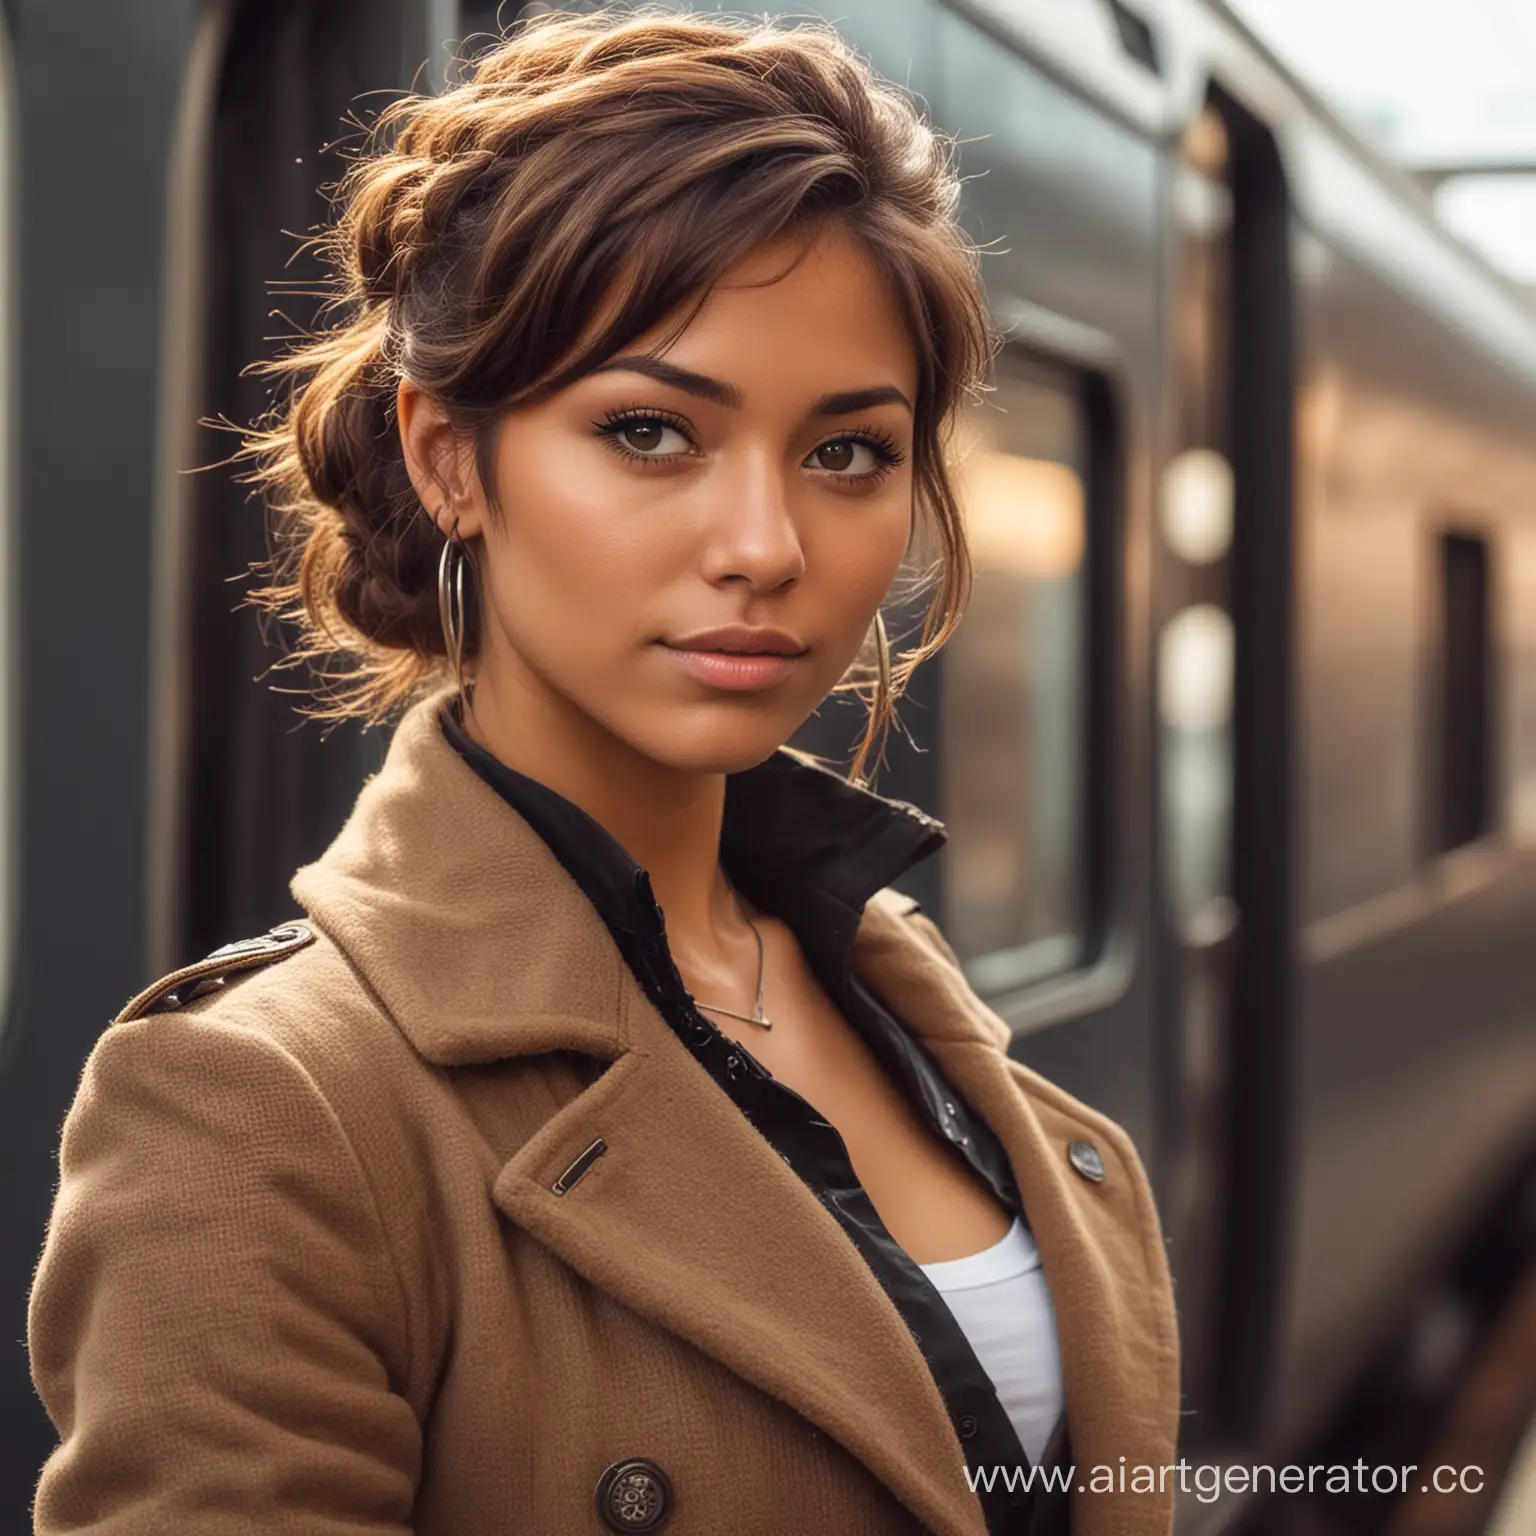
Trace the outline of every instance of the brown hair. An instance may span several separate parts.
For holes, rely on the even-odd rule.
[[[328,312],[343,318],[254,369],[288,384],[277,405],[246,433],[241,451],[276,520],[271,584],[251,593],[252,604],[299,624],[301,643],[282,665],[312,664],[318,717],[384,719],[447,675],[435,586],[442,536],[421,507],[406,470],[393,408],[399,378],[409,375],[472,440],[488,499],[497,425],[505,412],[560,390],[686,305],[681,331],[731,264],[783,233],[810,235],[836,219],[887,275],[920,355],[913,458],[917,509],[941,547],[937,561],[918,573],[918,589],[935,586],[917,649],[898,655],[882,688],[874,661],[856,663],[833,692],[872,690],[869,724],[850,773],[859,777],[914,669],[948,640],[968,599],[972,571],[945,455],[961,404],[980,395],[996,344],[974,246],[958,226],[953,144],[928,127],[909,98],[879,77],[826,25],[683,15],[651,8],[539,17],[490,46],[443,95],[408,95],[384,108],[337,190],[338,218],[315,242],[333,276]],[[590,316],[617,299],[611,321],[585,347],[576,344]],[[470,616],[465,657],[474,656],[477,627]]]

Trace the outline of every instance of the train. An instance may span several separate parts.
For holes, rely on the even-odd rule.
[[[917,673],[875,787],[943,820],[949,842],[902,881],[945,932],[978,992],[1013,1030],[1012,1053],[1126,1126],[1147,1164],[1169,1243],[1182,1331],[1186,1454],[1212,1463],[1278,1463],[1338,1453],[1364,1402],[1444,1404],[1534,1250],[1536,1161],[1536,312],[1530,298],[1437,224],[1423,189],[1331,114],[1218,0],[846,0],[766,9],[827,19],[957,141],[965,209],[1004,346],[961,473],[977,576],[967,616],[945,651]],[[6,1170],[3,1498],[18,1529],[54,1436],[27,1378],[24,1305],[57,1177],[57,1135],[88,1051],[117,1008],[149,978],[290,916],[289,874],[325,847],[384,750],[385,730],[304,723],[280,647],[243,605],[240,579],[269,553],[264,512],[229,468],[230,433],[268,404],[246,366],[315,318],[304,250],[361,127],[400,89],[439,90],[527,6],[436,0],[10,0],[0,10],[0,250],[6,346],[0,353],[0,804],[0,1158]],[[1235,1530],[1282,1518],[1248,1495],[1182,1503],[1180,1532]],[[861,715],[834,697],[793,742],[845,762]]]

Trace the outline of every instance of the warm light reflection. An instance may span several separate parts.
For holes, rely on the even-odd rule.
[[[957,482],[976,571],[999,570],[1036,580],[1065,577],[1076,571],[1082,559],[1085,535],[1084,486],[1076,473],[1065,465],[1001,452],[985,443],[978,443],[961,465]]]
[[[975,985],[1000,994],[1073,967],[1080,953],[1087,898],[1083,856],[1088,627],[1084,475],[1088,446],[1081,380],[1033,364],[1024,353],[1009,350],[1001,356],[993,400],[960,416],[947,443],[955,492],[977,575],[961,625],[946,648],[940,701],[941,815],[949,833],[942,873],[947,933]]]
[[[1210,104],[1206,104],[1185,130],[1182,141],[1183,156],[1190,165],[1207,176],[1221,177],[1226,174],[1229,155],[1229,140],[1226,128],[1219,111]]]
[[[1234,667],[1234,634],[1229,614],[1212,604],[1204,603],[1184,608],[1165,625],[1159,643],[1159,711],[1164,724],[1173,731],[1194,735],[1220,730],[1228,722],[1231,713]]]

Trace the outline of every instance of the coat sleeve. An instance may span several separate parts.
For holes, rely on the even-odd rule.
[[[391,1387],[408,1369],[409,1340],[403,1296],[373,1193],[334,1111],[300,1063],[267,1038],[195,1015],[162,1014],[114,1025],[96,1042],[61,1134],[59,1187],[28,1306],[32,1378],[61,1439],[41,1473],[33,1510],[35,1536],[254,1536],[261,1533],[350,1536],[408,1533],[421,1456],[420,1427],[408,1402]]]

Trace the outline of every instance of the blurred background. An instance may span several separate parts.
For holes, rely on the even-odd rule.
[[[1180,1534],[1536,1533],[1536,975],[1536,90],[1536,5],[1514,0],[847,0],[782,8],[826,17],[960,141],[966,212],[1007,341],[990,403],[973,414],[962,488],[978,574],[969,615],[943,656],[919,673],[878,787],[944,819],[950,844],[906,882],[948,934],[979,992],[1015,1029],[1013,1052],[1129,1128],[1154,1180],[1175,1271],[1185,1357],[1184,1455],[1206,1464],[1478,1465],[1475,1489],[1185,1499]],[[496,7],[462,0],[0,0],[0,1309],[0,1529],[24,1531],[37,1471],[56,1440],[28,1380],[24,1308],[56,1181],[57,1136],[87,1052],[118,1007],[153,976],[291,915],[288,875],[325,847],[385,747],[384,733],[307,725],[243,596],[249,563],[267,552],[262,512],[222,467],[235,442],[201,421],[249,421],[267,401],[242,368],[314,316],[297,239],[317,224],[359,126],[400,88],[443,89],[497,21]],[[859,712],[834,700],[795,739],[847,761]]]

